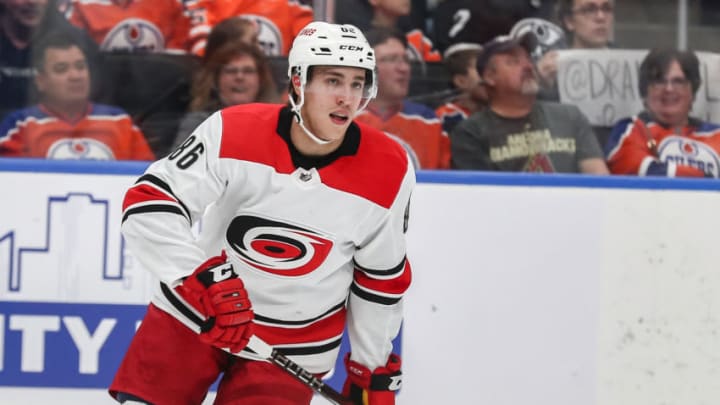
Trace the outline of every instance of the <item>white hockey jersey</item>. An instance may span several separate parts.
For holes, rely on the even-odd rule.
[[[231,107],[216,113],[198,127],[178,149],[165,158],[152,164],[125,196],[122,232],[136,259],[162,281],[153,303],[198,332],[197,318],[172,290],[201,263],[224,249],[247,288],[255,313],[255,334],[311,372],[325,372],[332,369],[339,351],[342,333],[347,320],[353,359],[373,369],[386,363],[402,321],[402,297],[411,280],[411,269],[406,259],[405,236],[410,195],[415,183],[414,171],[403,149],[385,134],[361,124],[351,124],[341,147],[327,157],[311,158],[299,154],[290,141],[291,114],[287,106],[254,104]],[[192,237],[191,224],[202,218],[200,237]],[[246,349],[244,357],[254,358]]]

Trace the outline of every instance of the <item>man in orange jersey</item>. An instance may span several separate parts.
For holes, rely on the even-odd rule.
[[[419,160],[421,169],[449,169],[450,154],[448,136],[442,131],[441,122],[430,107],[407,100],[411,73],[406,36],[397,29],[378,27],[367,32],[368,40],[375,50],[378,70],[378,95],[368,106],[367,110],[358,115],[357,120],[377,128],[399,138],[408,144]]]
[[[203,54],[207,37],[213,26],[230,17],[239,16],[250,19],[258,25],[258,40],[266,56],[287,56],[290,46],[296,34],[313,19],[313,11],[309,6],[303,5],[294,0],[191,0],[186,3],[191,19],[190,42],[191,52],[199,55]]]
[[[186,14],[181,0],[108,0],[104,1],[88,0],[74,0],[68,17],[71,23],[87,31],[100,46],[103,51],[155,52],[184,53],[188,50],[189,19]]]
[[[58,159],[133,160],[153,160],[154,156],[140,130],[133,125],[129,116],[119,108],[105,105],[94,104],[89,101],[90,81],[86,57],[76,41],[70,36],[60,34],[47,36],[35,47],[33,59],[37,74],[35,81],[41,99],[40,104],[10,113],[0,124],[0,156]]]

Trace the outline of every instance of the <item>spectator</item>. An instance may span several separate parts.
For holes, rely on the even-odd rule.
[[[191,111],[183,117],[180,123],[173,149],[181,144],[188,135],[202,122],[217,110],[234,105],[257,102],[270,103],[279,102],[278,91],[274,81],[268,60],[257,47],[239,42],[229,42],[215,50],[204,59],[204,63],[196,74],[192,89]]]
[[[198,55],[202,55],[204,51],[207,37],[213,27],[221,21],[234,16],[240,16],[255,22],[258,28],[258,34],[259,42],[266,56],[287,56],[291,42],[300,30],[313,19],[313,12],[311,7],[299,3],[295,0],[238,0],[232,1],[198,0],[189,0],[186,5],[191,17],[191,29],[190,33],[191,51]]]
[[[47,35],[33,50],[33,59],[37,74],[35,81],[40,97],[40,104],[10,113],[0,124],[0,156],[21,157],[36,157],[52,159],[150,160],[155,159],[142,133],[132,124],[129,116],[117,107],[95,104],[89,102],[90,80],[86,57],[78,43],[70,35]]]
[[[255,46],[262,50],[258,39],[259,31],[259,26],[255,21],[237,16],[225,19],[213,27],[208,35],[203,55],[205,60],[209,59],[216,49],[221,47],[230,41],[237,41],[245,43],[249,45]]]
[[[407,38],[409,52],[412,61],[418,61],[437,62],[441,60],[440,54],[434,49],[431,40],[425,36],[422,30],[415,28],[407,28],[406,23],[410,15],[412,4],[411,0],[347,0],[338,2],[340,6],[336,8],[336,22],[356,25],[365,32],[375,27],[382,27],[404,31]]]
[[[456,96],[436,109],[436,113],[442,123],[443,130],[449,134],[456,124],[465,119],[473,113],[485,107],[487,103],[487,95],[476,68],[477,57],[483,46],[467,43],[469,44],[457,44],[448,49],[443,60],[451,81],[451,87],[458,92]]]
[[[54,0],[0,0],[0,118],[10,111],[27,106],[35,100],[32,93],[34,71],[32,67],[31,54],[32,45],[49,32],[61,32],[73,35],[87,52],[93,69],[93,73],[97,73],[95,68],[99,62],[97,56],[97,47],[91,39],[82,31],[70,25],[57,9]]]
[[[188,49],[189,20],[185,13],[182,0],[121,0],[107,1],[85,0],[73,0],[69,15],[70,22],[88,32],[103,51],[154,52],[185,53]]]
[[[653,49],[642,61],[639,74],[639,92],[644,100],[645,111],[634,117],[621,120],[613,129],[606,148],[608,164],[613,173],[638,175],[719,177],[720,155],[720,126],[702,121],[689,115],[695,95],[701,83],[698,58],[693,52],[668,49]]]
[[[557,9],[558,19],[565,32],[569,49],[604,49],[609,47],[613,33],[614,13],[613,0],[559,0]],[[548,93],[543,97],[555,100],[559,98],[556,85],[558,51],[549,51],[538,62],[538,71],[544,88]]]
[[[489,106],[457,125],[450,135],[453,169],[478,170],[581,173],[607,174],[608,170],[604,162],[602,152],[588,121],[575,106],[536,101],[539,86],[537,77],[530,55],[530,50],[536,46],[535,37],[531,32],[518,37],[500,36],[485,44],[478,58],[477,68],[488,91]]]
[[[378,93],[376,98],[370,102],[367,109],[358,115],[357,120],[384,131],[401,139],[410,146],[419,160],[422,169],[444,169],[449,167],[449,142],[447,136],[442,130],[441,124],[435,113],[430,107],[407,100],[411,73],[409,58],[407,54],[407,40],[403,33],[395,29],[377,27],[367,32],[366,37],[374,50],[377,63],[378,79]]]
[[[433,39],[437,48],[444,54],[451,45],[463,43],[483,44],[497,36],[507,34],[517,22],[525,18],[535,17],[544,18],[550,17],[554,0],[443,0],[438,4],[433,13]]]

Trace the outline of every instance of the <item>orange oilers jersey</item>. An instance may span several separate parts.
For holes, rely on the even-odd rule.
[[[442,58],[438,51],[433,48],[432,41],[424,35],[423,31],[416,29],[407,33],[406,37],[408,41],[408,48],[411,54],[411,59],[418,61],[433,62],[440,62]]]
[[[405,101],[402,110],[386,120],[374,113],[369,109],[363,111],[357,116],[356,120],[400,138],[410,146],[419,160],[422,169],[447,169],[450,165],[450,143],[447,134],[443,131],[440,121],[432,109],[421,104]]]
[[[313,9],[292,0],[189,0],[187,4],[187,9],[191,18],[190,40],[192,53],[203,55],[207,37],[213,26],[225,19],[236,16],[240,16],[251,19],[257,23],[259,29],[258,38],[259,42],[267,56],[287,56],[294,37],[302,28],[313,20]]]
[[[35,106],[10,113],[0,124],[0,156],[13,157],[29,157],[53,159],[133,160],[151,160],[155,158],[142,133],[131,121],[130,117],[120,108],[97,104],[91,104],[87,115],[74,124],[63,120],[41,106]]]
[[[70,22],[86,31],[100,46],[102,51],[132,51],[184,53],[188,51],[189,44],[188,39],[190,23],[181,0],[130,0],[125,2],[118,0],[74,0],[69,15]]]
[[[720,177],[720,126],[704,122],[691,118],[687,126],[675,128],[666,127],[650,118],[646,113],[635,117],[620,121],[613,129],[606,148],[608,165],[612,173],[643,176],[650,175],[674,177]]]

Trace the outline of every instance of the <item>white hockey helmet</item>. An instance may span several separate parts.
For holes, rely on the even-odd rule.
[[[292,84],[294,74],[299,78],[299,90],[296,101],[291,94],[289,100],[297,121],[306,133],[316,142],[320,144],[328,143],[314,136],[304,125],[300,112],[304,100],[304,91],[307,81],[308,71],[311,66],[342,66],[366,69],[366,81],[363,93],[363,98],[357,112],[362,111],[377,94],[376,64],[374,51],[367,41],[360,29],[350,24],[334,24],[318,21],[314,21],[305,26],[298,34],[294,40],[288,56],[288,76]]]

